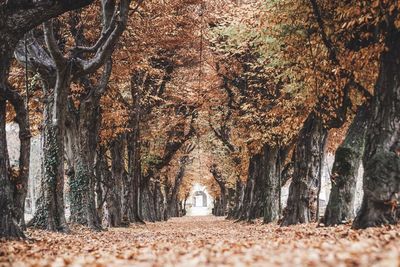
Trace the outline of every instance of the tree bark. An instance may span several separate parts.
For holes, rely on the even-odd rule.
[[[292,182],[289,189],[289,195],[286,209],[283,216],[282,226],[286,226],[301,223],[308,223],[316,219],[316,203],[318,200],[318,192],[321,162],[323,159],[327,133],[326,129],[323,128],[322,123],[314,111],[309,114],[309,115],[301,129],[294,153],[294,172]]]
[[[189,198],[190,193],[186,193],[185,196],[183,203],[182,212],[181,216],[182,214],[182,216],[186,216],[187,212],[186,207],[188,198]]]
[[[98,171],[97,170],[98,167],[97,162],[97,154],[96,157],[94,174],[95,182],[95,187],[96,207],[96,213],[99,219],[99,220],[101,226],[105,218],[104,213],[104,206],[108,192],[106,187],[104,187],[104,175],[103,175]]]
[[[331,176],[331,183],[332,185],[329,200],[325,212],[323,221],[326,226],[332,226],[345,223],[354,218],[355,216],[354,207],[354,203],[358,171],[359,169],[364,151],[365,141],[365,136],[369,115],[369,109],[368,104],[365,104],[360,107],[355,117],[346,134],[346,138],[336,151]]]
[[[126,188],[127,192],[123,193],[130,196],[130,200],[129,202],[131,212],[129,216],[129,222],[144,223],[141,212],[141,205],[143,198],[142,193],[139,189],[143,188],[142,183],[149,185],[149,181],[143,182],[142,179],[141,154],[141,134],[140,130],[141,110],[141,90],[138,85],[141,81],[136,80],[137,76],[131,76],[131,94],[133,101],[133,105],[134,109],[131,115],[130,123],[130,127],[133,131],[127,134],[128,164],[128,180],[129,188]],[[127,215],[124,210],[123,219]]]
[[[99,160],[101,160],[104,171],[108,173],[104,180],[107,188],[106,205],[108,213],[107,222],[110,227],[126,226],[130,225],[127,217],[125,221],[125,224],[123,224],[122,212],[125,208],[129,209],[129,199],[125,199],[125,196],[123,192],[123,184],[126,179],[125,162],[124,158],[125,148],[124,140],[123,136],[119,136],[110,144],[111,164],[111,174],[108,170],[107,162],[104,157],[105,150],[99,157]]]
[[[231,219],[232,218],[232,214],[234,214],[236,202],[236,188],[228,187],[227,190],[227,211],[226,213],[227,219]]]
[[[364,172],[364,195],[361,207],[353,223],[353,228],[359,229],[387,224],[394,224],[399,221],[400,213],[399,209],[400,193],[400,78],[400,50],[399,46],[400,38],[400,32],[394,24],[395,18],[388,17],[385,44],[386,50],[382,52],[380,59],[380,68],[371,110],[372,109],[371,120],[367,128],[366,139],[366,146],[363,158]]]
[[[179,199],[179,194],[180,188],[182,184],[184,175],[186,170],[186,166],[189,160],[189,156],[185,155],[186,156],[181,157],[179,161],[179,169],[177,174],[176,175],[170,198],[168,201],[167,210],[168,214],[168,218],[173,217],[179,217],[179,211],[178,207]]]
[[[238,219],[239,217],[239,213],[242,208],[244,193],[244,186],[242,181],[241,181],[239,175],[236,180],[236,184],[234,189],[234,197],[231,210],[228,213],[227,219]]]
[[[263,160],[262,158],[264,164],[263,169],[263,174],[265,182],[264,199],[264,223],[268,223],[276,221],[279,219],[279,194],[280,188],[278,171],[279,171],[277,164],[279,164],[278,160],[280,149],[276,146],[271,146],[265,143],[263,150]]]
[[[224,204],[224,200],[220,197],[222,196],[217,196],[213,202],[213,206],[214,206],[212,210],[212,214],[215,216],[224,216],[224,210],[225,212]]]
[[[43,130],[44,140],[43,148],[44,154],[44,171],[41,186],[40,194],[37,205],[37,210],[33,218],[29,223],[30,226],[53,231],[68,231],[68,227],[66,223],[64,207],[64,139],[66,107],[66,102],[70,80],[69,81],[72,64],[68,63],[64,68],[57,70],[57,81],[52,93],[44,84],[46,101],[44,116],[44,132]]]
[[[25,230],[25,222],[24,218],[25,206],[25,201],[27,193],[29,170],[30,150],[31,132],[30,134],[29,118],[27,108],[23,98],[16,90],[11,87],[11,85],[7,85],[5,89],[5,97],[13,106],[16,114],[15,119],[19,127],[19,138],[20,142],[19,159],[18,173],[16,177],[13,177],[13,194],[15,202],[15,209],[16,219],[21,228]]]
[[[216,164],[212,164],[214,165],[211,165],[210,171],[212,174],[214,179],[217,183],[220,189],[220,194],[217,200],[216,201],[216,205],[214,211],[214,215],[219,216],[225,216],[227,213],[227,197],[228,199],[227,192],[226,181],[223,177],[221,172],[218,169]]]
[[[253,156],[250,160],[248,173],[248,177],[244,191],[244,194],[242,202],[242,206],[238,213],[238,220],[241,221],[245,220],[250,222],[251,221],[262,216],[263,212],[263,201],[262,197],[263,193],[263,183],[261,171],[262,167],[262,154],[258,154]]]
[[[170,181],[169,181],[167,176],[165,176],[163,180],[164,184],[164,209],[163,220],[167,221],[169,219],[168,208],[168,204],[170,197],[172,189],[172,185]]]
[[[164,220],[164,198],[162,194],[161,188],[161,184],[159,180],[157,180],[154,184],[154,191],[153,189],[154,195],[154,202],[155,212],[156,218],[155,216],[156,221],[160,221]]]
[[[95,230],[101,229],[101,222],[97,211],[95,197],[95,187],[96,179],[94,171],[95,169],[95,154],[98,141],[98,133],[100,122],[99,109],[98,104],[99,99],[91,97],[81,100],[78,110],[75,110],[74,104],[70,100],[68,111],[68,119],[66,125],[66,133],[67,155],[70,166],[74,170],[69,182],[70,188],[70,204],[71,214],[70,221],[86,225]]]
[[[0,94],[0,237],[14,238],[18,238],[25,237],[15,218],[14,207],[15,205],[13,195],[12,184],[7,167],[8,167],[8,157],[6,137],[5,123],[6,119],[6,101]]]
[[[142,217],[144,221],[155,222],[156,220],[156,210],[154,200],[154,191],[153,193],[151,189],[151,185],[150,183],[145,186],[141,187],[141,202]]]

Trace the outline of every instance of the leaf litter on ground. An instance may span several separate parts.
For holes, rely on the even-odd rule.
[[[27,235],[29,239],[17,241],[0,241],[0,266],[186,266],[335,266],[365,266],[400,267],[400,226],[388,226],[363,230],[352,230],[349,224],[335,227],[319,227],[315,224],[306,224],[280,228],[277,224],[262,224],[259,220],[253,224],[232,222],[221,217],[201,216],[193,217],[173,218],[167,222],[149,223],[145,225],[132,225],[128,228],[110,228],[104,231],[95,232],[81,226],[71,226],[71,234],[56,233],[28,228]]]

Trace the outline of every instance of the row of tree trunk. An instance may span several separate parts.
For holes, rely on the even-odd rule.
[[[210,170],[220,187],[221,194],[214,202],[214,215],[223,216],[240,221],[251,221],[257,218],[262,218],[265,223],[279,221],[282,226],[316,221],[319,219],[318,202],[321,179],[322,164],[325,154],[325,146],[327,131],[322,127],[322,123],[313,111],[307,118],[296,142],[292,157],[286,165],[288,149],[276,146],[265,145],[260,153],[253,156],[250,160],[248,171],[248,178],[244,185],[239,179],[235,187],[229,189],[234,192],[229,194],[223,179],[214,164]],[[364,103],[358,110],[343,142],[336,151],[331,176],[331,182],[332,186],[329,200],[322,221],[325,225],[330,226],[346,223],[355,218],[353,227],[360,228],[387,223],[395,223],[398,219],[398,186],[399,178],[398,159],[399,155],[398,146],[398,141],[392,141],[390,149],[387,153],[377,155],[365,154],[364,149],[366,142],[370,142],[368,148],[374,147],[375,142],[368,138],[368,132],[372,130],[367,126],[376,124],[377,120],[371,121],[371,109],[369,103]],[[364,195],[363,203],[357,217],[354,206],[354,202],[356,190],[356,180],[363,155],[365,164]],[[282,185],[291,179],[286,209],[282,210],[280,193]],[[380,138],[379,127],[375,127],[375,138]],[[288,177],[287,168],[290,164],[292,169]],[[389,121],[385,116],[377,119]],[[397,128],[391,128],[395,134]],[[388,110],[386,114],[394,114]],[[384,182],[388,184],[378,184]]]
[[[72,221],[87,225],[94,229],[101,229],[102,218],[107,218],[107,225],[118,226],[145,220],[155,221],[182,215],[182,206],[177,196],[188,160],[183,158],[173,186],[161,188],[158,170],[169,163],[176,152],[193,133],[192,128],[189,135],[174,131],[182,140],[169,142],[160,164],[156,164],[150,174],[142,178],[140,151],[140,91],[132,85],[133,111],[131,115],[130,125],[135,131],[115,139],[107,148],[97,148],[100,117],[98,99],[104,91],[110,75],[111,63],[110,57],[117,41],[125,27],[131,1],[122,0],[118,7],[118,23],[111,22],[116,6],[114,1],[103,0],[103,33],[108,39],[99,46],[97,56],[92,59],[83,60],[80,55],[84,52],[63,55],[56,43],[52,22],[48,20],[66,11],[84,6],[92,1],[58,1],[48,6],[43,3],[37,5],[31,1],[19,6],[12,6],[12,2],[3,4],[0,12],[0,237],[22,237],[25,224],[23,218],[29,163],[29,149],[30,139],[28,114],[20,97],[8,82],[8,73],[13,52],[22,36],[44,21],[44,42],[33,42],[29,50],[29,62],[25,59],[25,64],[39,73],[44,81],[44,153],[43,174],[37,212],[29,225],[51,230],[68,231],[64,206],[64,158],[66,150],[69,182],[69,202]],[[381,53],[379,74],[373,98],[359,109],[343,143],[336,152],[331,178],[332,182],[332,191],[324,218],[324,224],[331,225],[346,222],[354,217],[353,204],[355,188],[355,178],[361,159],[364,167],[364,195],[361,207],[353,223],[354,228],[358,228],[397,223],[400,216],[400,47],[400,32],[396,26],[396,16],[388,16],[385,24],[379,26],[386,49]],[[292,148],[265,144],[261,152],[250,159],[248,178],[243,185],[239,179],[233,191],[225,186],[216,168],[213,174],[221,189],[221,197],[215,201],[215,214],[247,222],[260,217],[266,222],[281,221],[282,226],[319,220],[319,194],[321,186],[321,174],[328,130],[317,111],[312,111],[307,117],[296,141],[291,159],[287,160],[288,151]],[[21,149],[19,172],[13,172],[9,163],[5,127],[7,100],[14,106],[20,128]],[[78,81],[86,86],[89,93],[81,98],[79,108],[75,108],[68,100],[71,81]],[[287,205],[283,211],[280,202],[280,190],[286,179],[287,166],[293,167]],[[90,84],[88,77],[104,66],[99,85]],[[49,53],[40,53],[42,44],[46,46]],[[111,168],[107,159],[108,149],[111,156]],[[129,157],[125,165],[125,152]],[[76,40],[78,45],[85,40]]]
[[[289,225],[319,220],[319,195],[321,188],[321,177],[322,165],[325,155],[325,143],[330,129],[342,127],[347,117],[347,113],[353,105],[349,92],[354,89],[362,93],[367,100],[365,104],[357,109],[355,118],[346,135],[345,139],[336,152],[331,177],[332,188],[329,200],[322,222],[326,225],[334,225],[347,222],[354,218],[353,228],[362,228],[379,225],[398,223],[400,215],[400,111],[400,68],[400,48],[397,44],[400,39],[400,32],[396,24],[396,14],[389,14],[384,21],[373,29],[375,34],[383,37],[376,42],[382,42],[385,49],[380,55],[378,78],[372,95],[360,84],[355,79],[355,75],[341,66],[337,53],[341,49],[336,49],[329,35],[325,32],[324,17],[319,7],[318,1],[310,0],[311,5],[322,41],[329,53],[329,60],[337,69],[341,69],[341,76],[348,80],[340,95],[342,104],[335,111],[334,117],[330,112],[325,111],[321,101],[308,116],[295,141],[292,158],[288,159],[276,150],[282,150],[280,146],[266,144],[260,153],[251,157],[246,182],[234,188],[235,194],[228,194],[230,200],[224,201],[227,189],[221,187],[221,195],[216,202],[218,214],[228,214],[228,218],[251,221],[256,218],[263,218],[266,223],[280,218],[281,225]],[[355,181],[361,162],[364,168],[362,205],[356,215],[354,209]],[[291,179],[287,205],[282,211],[280,203],[275,204],[276,196],[288,175]],[[230,83],[243,95],[247,78],[236,77]],[[228,85],[226,76],[222,75],[228,98],[228,107],[234,109],[232,99],[235,95]],[[213,129],[216,135],[226,146],[230,153],[234,151],[228,139]],[[347,48],[359,51],[360,47],[352,48],[350,44]],[[231,207],[224,203],[235,203]],[[322,100],[326,96],[318,96]],[[371,45],[367,42],[361,45]]]

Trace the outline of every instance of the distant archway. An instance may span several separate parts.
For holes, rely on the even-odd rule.
[[[194,207],[207,207],[207,195],[203,192],[205,191],[197,191],[194,193],[193,200]]]

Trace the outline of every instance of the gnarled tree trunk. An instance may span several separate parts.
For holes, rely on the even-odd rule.
[[[227,190],[227,219],[231,219],[232,218],[232,214],[234,214],[236,207],[235,208],[236,202],[236,188],[228,187]]]
[[[22,96],[14,89],[10,85],[6,85],[4,92],[5,98],[11,103],[14,108],[16,114],[15,119],[18,124],[19,128],[19,137],[20,143],[19,156],[19,160],[18,173],[16,177],[13,177],[13,194],[15,205],[15,211],[16,219],[21,228],[25,230],[24,210],[25,212],[25,201],[27,193],[28,185],[29,170],[30,150],[30,143],[31,139],[29,119],[28,113],[27,109],[26,104]]]
[[[151,222],[155,222],[156,220],[156,214],[154,198],[154,194],[152,190],[151,189],[151,185],[150,183],[145,186],[143,185],[141,188],[141,211],[143,220]]]
[[[356,190],[356,186],[358,171],[361,162],[365,144],[365,136],[369,115],[369,109],[368,104],[365,104],[360,107],[355,117],[346,134],[346,136],[343,142],[336,151],[331,176],[332,185],[329,200],[326,209],[323,221],[326,226],[331,226],[345,223],[354,218],[355,214],[354,209],[354,202]]]
[[[31,137],[30,130],[28,113],[23,102],[22,98],[19,99],[15,105],[13,104],[17,114],[16,119],[19,126],[19,138],[20,142],[19,163],[19,174],[17,180],[13,183],[15,183],[15,188],[14,195],[16,206],[16,218],[18,223],[22,229],[25,229],[25,221],[24,217],[25,209],[25,202],[28,190],[29,167],[30,159],[30,147]]]
[[[14,207],[15,205],[13,195],[12,184],[10,175],[8,169],[8,157],[6,135],[5,123],[6,119],[6,101],[0,94],[0,237],[25,237],[15,218]],[[1,82],[0,86],[2,86]]]
[[[179,169],[177,174],[176,175],[175,180],[170,197],[167,204],[167,213],[168,218],[173,217],[179,217],[179,210],[178,206],[179,202],[179,192],[183,179],[186,169],[186,165],[187,165],[189,158],[189,156],[185,155],[180,159],[179,164]]]
[[[54,89],[54,93],[44,85],[45,91],[46,102],[44,114],[44,127],[43,134],[44,142],[43,146],[44,162],[44,171],[41,186],[40,195],[38,199],[37,207],[38,207],[33,219],[30,221],[29,225],[40,228],[55,231],[67,231],[68,227],[66,223],[64,207],[64,136],[66,108],[66,102],[70,80],[69,79],[72,65],[69,63],[62,69],[57,69],[57,81]]]
[[[320,119],[315,112],[311,112],[304,123],[303,127],[300,131],[293,158],[294,166],[294,170],[292,182],[289,189],[289,195],[286,209],[283,216],[282,225],[284,226],[302,223],[307,223],[316,220],[318,195],[319,181],[321,169],[321,162],[323,161],[325,144],[327,135],[327,131],[323,127]]]
[[[247,180],[241,207],[238,213],[238,220],[241,221],[245,220],[250,221],[257,218],[262,216],[263,212],[263,188],[262,166],[261,153],[253,156],[250,160]]]
[[[387,224],[394,224],[399,221],[400,213],[399,207],[400,195],[400,49],[399,45],[400,41],[400,32],[394,24],[394,18],[388,18],[388,26],[385,43],[386,51],[382,52],[380,59],[380,68],[371,110],[372,110],[371,119],[367,129],[366,138],[366,146],[363,159],[364,173],[364,195],[361,207],[353,223],[353,228],[363,228]]]
[[[264,164],[263,169],[263,174],[265,182],[264,199],[264,223],[268,223],[276,221],[279,219],[279,200],[280,184],[278,171],[280,170],[277,167],[280,150],[277,146],[273,146],[266,144],[263,149],[263,159]]]
[[[124,157],[125,149],[124,140],[123,136],[119,136],[110,144],[111,164],[111,174],[108,170],[107,162],[104,157],[105,150],[99,157],[99,160],[101,160],[104,171],[108,173],[108,177],[104,177],[104,182],[107,188],[106,191],[106,206],[108,214],[107,219],[108,224],[110,227],[127,226],[129,223],[128,217],[126,217],[125,224],[123,224],[122,212],[124,208],[129,209],[129,199],[124,199],[125,196],[123,192],[123,184],[126,179],[125,162]]]
[[[242,208],[244,195],[244,191],[245,185],[244,187],[242,180],[241,182],[239,175],[236,180],[235,188],[231,190],[234,190],[234,197],[232,203],[233,201],[231,208],[228,212],[227,220],[228,219],[238,219],[239,217],[239,212]]]
[[[94,171],[95,167],[95,155],[98,137],[98,132],[100,121],[98,106],[95,99],[89,99],[81,100],[78,111],[74,109],[73,103],[69,102],[69,108],[66,132],[67,155],[69,159],[70,168],[73,168],[73,176],[70,176],[70,194],[71,222],[83,224],[88,226],[93,229],[101,229],[101,223],[97,212],[95,198],[95,187],[96,179]]]
[[[132,76],[131,81],[131,95],[133,99],[134,110],[129,123],[132,130],[127,136],[128,162],[128,176],[126,185],[130,187],[125,187],[124,197],[129,198],[129,203],[130,212],[128,216],[130,222],[140,223],[144,223],[142,218],[141,209],[141,201],[143,198],[141,190],[142,183],[149,185],[150,181],[142,182],[141,152],[140,125],[141,115],[140,100],[141,92],[137,84],[136,76]],[[123,214],[123,219],[127,216],[125,208]]]
[[[157,180],[154,184],[154,190],[153,188],[154,196],[154,202],[155,212],[156,218],[155,216],[156,221],[160,221],[164,220],[164,197],[161,190],[161,185],[159,180]]]
[[[227,198],[228,200],[227,191],[226,180],[223,178],[222,173],[218,169],[217,164],[212,164],[210,168],[210,172],[212,173],[214,179],[217,183],[220,189],[220,194],[219,196],[214,203],[214,215],[219,216],[225,216],[227,212],[227,203],[228,205]]]

